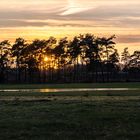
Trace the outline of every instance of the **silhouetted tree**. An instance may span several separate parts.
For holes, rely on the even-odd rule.
[[[128,50],[128,48],[124,48],[124,50],[121,55],[121,61],[123,65],[123,69],[126,70],[129,68],[129,63],[131,59],[131,56]]]
[[[12,47],[11,54],[12,52],[12,57],[16,58],[15,59],[17,72],[17,81],[20,82],[21,78],[21,70],[23,65],[22,65],[24,61],[24,59],[23,54],[22,54],[24,49],[25,49],[27,45],[25,40],[23,38],[20,38],[16,39],[16,40]]]
[[[104,45],[104,52],[102,52],[106,55],[104,55],[105,61],[104,61],[107,66],[107,81],[109,81],[109,66],[108,65],[109,61],[109,57],[114,51],[115,45],[114,47],[115,43],[115,42],[112,40],[116,38],[114,34],[113,36],[112,36],[108,38],[105,37],[101,38],[101,43],[103,47]]]
[[[58,72],[57,77],[59,81],[60,79],[61,73],[60,72],[61,68],[65,67],[65,66],[67,59],[66,60],[67,56],[66,54],[68,42],[67,38],[64,38],[60,40],[56,46],[53,51],[55,57],[55,61],[58,69]]]
[[[3,40],[5,41],[0,42],[0,83],[4,83],[5,81],[5,77],[8,66],[8,64],[10,60],[10,48],[11,50],[10,46],[11,48],[9,41],[7,40]]]
[[[131,56],[131,58],[129,62],[129,67],[135,67],[140,68],[140,51],[135,51]]]
[[[124,80],[129,81],[133,80],[136,81],[140,79],[140,51],[135,51],[132,55],[128,52],[128,48],[125,48],[121,55],[121,64],[120,61],[119,55],[115,46],[115,41],[114,43],[115,36],[108,37],[97,37],[92,34],[84,34],[82,35],[76,36],[72,39],[68,41],[67,37],[58,40],[52,36],[48,39],[39,40],[41,39],[36,39],[29,43],[28,43],[22,38],[17,38],[12,46],[8,40],[3,40],[5,41],[0,42],[0,83],[8,82],[8,74],[9,76],[9,81],[15,81],[16,76],[16,82],[22,82],[26,83],[27,82],[31,83],[36,82],[40,83],[51,82],[100,82],[120,80]],[[126,78],[125,80],[124,75]]]

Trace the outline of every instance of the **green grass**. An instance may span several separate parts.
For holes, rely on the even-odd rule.
[[[34,89],[34,88],[38,89],[45,88],[140,88],[140,83],[96,83],[98,84],[92,83],[94,84],[90,83],[81,83],[77,84],[77,83],[75,84],[23,84],[25,85],[21,84],[10,84],[0,85],[0,89],[18,89],[16,88],[20,89],[24,88],[25,89]]]
[[[30,92],[11,92],[13,93],[9,92],[0,92],[0,99],[4,98],[8,100],[9,99],[15,97],[19,98],[19,99],[23,97],[28,99],[29,97],[32,98],[37,98],[35,99],[43,98],[41,99],[46,98],[53,99],[58,98],[56,99],[61,98],[65,98],[78,97],[85,98],[91,100],[89,99],[96,97],[94,96],[101,97],[127,97],[125,96],[133,97],[140,96],[140,90],[132,90],[128,91],[90,91],[68,92],[64,92],[50,93],[52,92],[48,93],[44,93]]]
[[[54,93],[20,92],[0,92],[0,139],[3,140],[95,140],[93,139],[100,140],[139,140],[140,138],[140,90],[132,90],[128,91],[101,91],[79,92],[64,92]],[[50,88],[60,88],[64,87],[68,88],[93,87],[124,87],[139,88],[139,83],[129,83],[119,84],[113,83],[112,86],[109,84],[77,84],[60,85],[1,85],[1,89],[4,88],[45,88],[46,86]]]
[[[1,111],[0,120],[0,138],[4,140],[10,139],[27,140],[33,139],[34,140],[78,140],[83,140],[104,139],[108,140],[108,139],[112,140],[125,139],[131,139],[140,140],[140,112],[139,108],[140,106],[140,100],[118,101],[113,101],[104,101],[84,102],[80,103],[72,102],[57,101],[47,102],[26,102],[21,102],[23,101],[18,102],[8,101],[0,102],[0,113]]]

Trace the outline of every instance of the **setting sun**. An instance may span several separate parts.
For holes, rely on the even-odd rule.
[[[45,63],[46,62],[50,59],[46,56],[44,58]]]

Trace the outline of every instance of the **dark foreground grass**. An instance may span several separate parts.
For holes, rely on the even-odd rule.
[[[91,140],[95,139],[100,140],[122,140],[126,139],[139,140],[140,138],[140,100],[124,100],[119,101],[113,100],[88,101],[88,102],[84,101],[80,102],[70,101],[32,101],[28,102],[26,101],[20,101],[0,101],[0,139],[3,140]]]
[[[140,90],[131,90],[129,91],[107,91],[73,92],[48,93],[24,92],[0,92],[0,140],[95,140],[140,140]],[[37,86],[37,88],[45,88],[46,85],[8,85],[2,85],[0,88],[34,88]],[[122,87],[139,88],[139,83],[131,83],[123,85],[112,84],[112,87]],[[69,87],[71,88],[88,87],[87,84],[79,85],[75,85],[75,87],[72,87],[72,85],[51,85],[50,88],[54,87],[56,88]],[[105,84],[97,85],[97,87],[111,87],[111,84]],[[89,86],[95,86],[96,84],[90,84]]]

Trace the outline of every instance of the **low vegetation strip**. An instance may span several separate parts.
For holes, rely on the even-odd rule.
[[[9,97],[4,96],[2,97],[0,97],[0,101],[15,101],[13,102],[17,103],[21,101],[29,101],[33,102],[38,101],[48,102],[59,101],[67,101],[71,103],[72,102],[82,102],[80,103],[86,102],[101,101],[123,101],[136,100],[140,100],[140,96],[92,96],[88,97],[82,96],[54,96],[52,97],[48,96],[44,97],[38,96],[39,97],[31,96],[7,96]]]
[[[44,88],[52,89],[57,88],[55,89],[64,88],[140,88],[140,84],[139,82],[135,82],[125,83],[121,82],[123,83],[83,83],[67,84],[2,84],[0,85],[0,89],[46,89]]]
[[[135,91],[139,91],[140,89],[140,88],[65,88],[61,89],[0,89],[0,92],[12,92],[10,93],[15,92],[31,92],[46,93],[51,93],[66,92],[80,92],[85,91],[83,92],[96,91],[132,91],[130,90]]]

